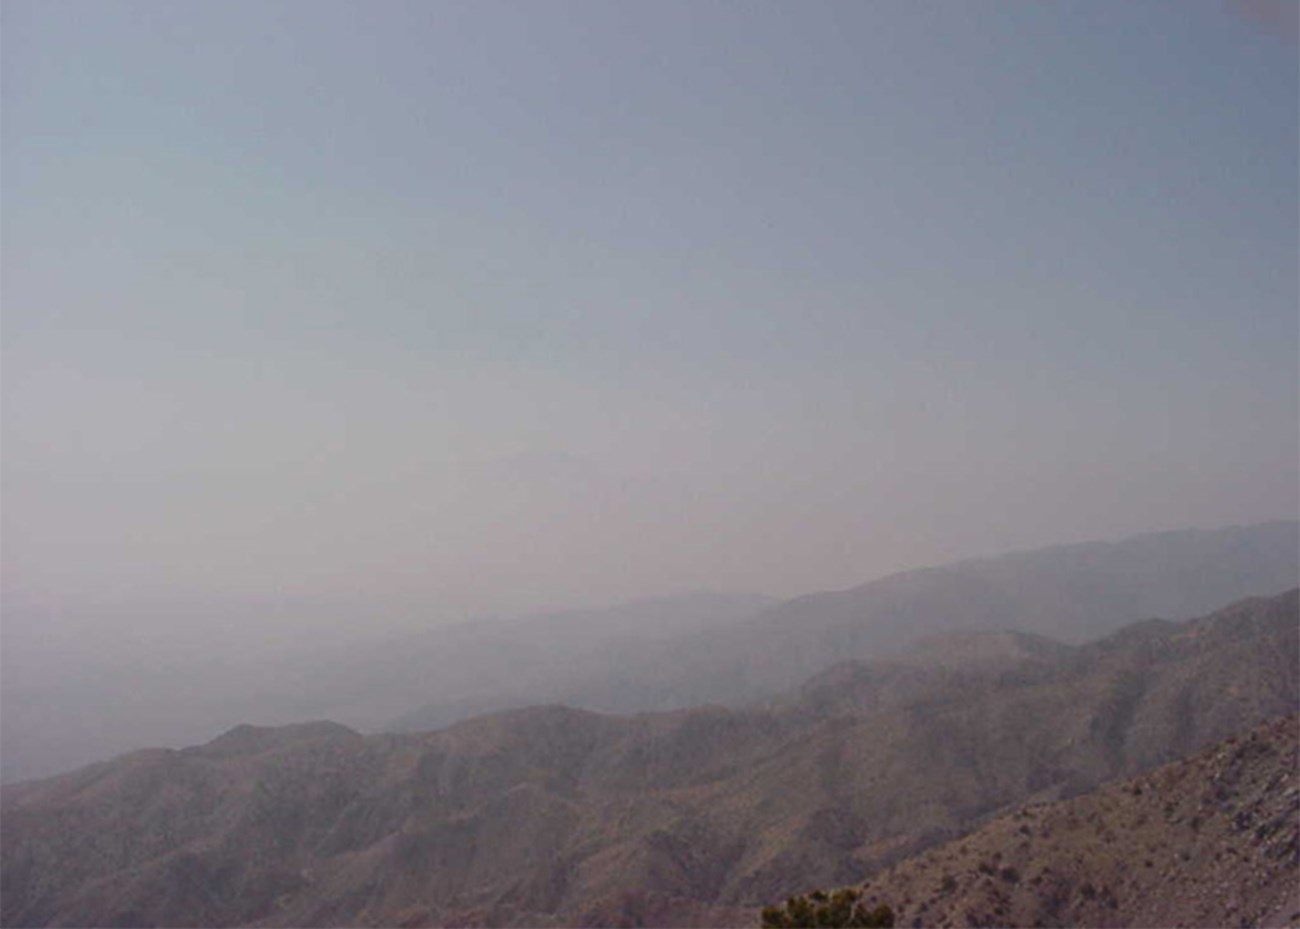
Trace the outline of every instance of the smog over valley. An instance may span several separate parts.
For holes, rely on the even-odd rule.
[[[560,0],[5,0],[0,18],[0,926],[627,927],[1296,926],[1300,920],[1300,4],[1292,0],[1077,2]]]

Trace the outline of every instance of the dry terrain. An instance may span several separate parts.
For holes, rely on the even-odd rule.
[[[742,710],[709,708],[618,717],[554,706],[486,716],[433,733],[363,736],[331,722],[267,729],[242,725],[202,747],[138,752],[64,776],[6,787],[0,795],[0,914],[5,925],[750,925],[760,905],[810,887],[840,885],[967,830],[982,819],[1029,802],[1060,799],[1178,758],[1300,706],[1300,605],[1295,593],[1256,599],[1187,623],[1147,622],[1086,646],[1069,646],[1018,633],[998,633],[979,640],[932,639],[897,661],[839,665],[780,700]]]
[[[977,926],[1204,927],[1296,925],[1300,916],[1300,717],[1290,715],[1267,723],[1193,757],[1065,802],[1025,806],[958,840],[934,848],[874,875],[863,887],[865,900],[890,903],[901,926]]]

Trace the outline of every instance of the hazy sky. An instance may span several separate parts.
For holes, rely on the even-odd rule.
[[[3,569],[11,635],[27,608],[107,616],[156,609],[196,617],[225,601],[371,603],[430,617],[603,601],[697,587],[788,594],[858,583],[899,567],[1056,542],[1295,516],[1298,507],[1297,68],[1294,10],[1262,3],[769,3],[29,2],[6,0],[3,9]]]

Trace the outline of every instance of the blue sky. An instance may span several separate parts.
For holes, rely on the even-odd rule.
[[[1297,58],[1293,7],[1195,2],[1085,3],[32,3],[10,0],[3,9],[4,534],[6,591],[24,601],[81,605],[160,598],[389,597],[432,617],[590,602],[701,587],[789,594],[856,583],[904,566],[1055,542],[1294,516],[1298,507]]]

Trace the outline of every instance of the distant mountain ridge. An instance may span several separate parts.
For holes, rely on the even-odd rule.
[[[139,746],[190,744],[241,721],[277,724],[328,717],[360,731],[428,731],[487,713],[550,702],[616,714],[677,709],[713,703],[734,707],[776,696],[840,661],[894,657],[924,637],[956,630],[1018,630],[1077,643],[1153,615],[1174,621],[1209,612],[1247,595],[1278,592],[1300,583],[1300,523],[1290,522],[1207,531],[1160,533],[1112,543],[1085,543],[904,572],[845,591],[812,594],[781,603],[759,596],[697,592],[606,607],[448,625],[346,645],[312,637],[274,651],[222,652],[220,643],[180,650],[167,661],[141,664],[144,644],[78,660],[77,674],[54,675],[59,648],[29,650],[6,639],[0,706],[4,736],[0,781],[50,775]],[[333,615],[325,626],[384,622],[357,605],[355,616]]]
[[[839,661],[893,656],[927,635],[962,630],[1014,630],[1077,643],[1108,634],[1127,624],[1155,617],[1176,620],[1202,615],[1248,596],[1283,592],[1300,582],[1300,522],[1289,521],[1211,530],[1187,530],[1143,535],[1116,542],[1090,542],[1008,554],[897,573],[845,591],[808,594],[770,607],[749,617],[616,652],[610,651],[537,689],[517,688],[513,696],[467,704],[440,699],[391,721],[395,731],[427,731],[485,711],[536,702],[558,702],[605,712],[631,712],[680,708],[708,703],[736,706],[782,692]]]
[[[56,773],[143,745],[185,745],[239,722],[283,723],[327,717],[364,731],[380,729],[392,718],[426,702],[436,700],[441,716],[435,727],[481,713],[557,700],[571,680],[589,680],[592,670],[613,667],[652,644],[741,621],[775,602],[759,595],[701,592],[649,598],[610,606],[450,624],[343,645],[326,634],[278,651],[223,652],[220,644],[189,649],[157,664],[137,664],[141,647],[116,661],[109,655],[85,660],[62,678],[47,672],[57,651],[33,653],[6,640],[0,707],[4,736],[0,775],[5,783]],[[359,608],[352,624],[383,623]]]
[[[1141,624],[1086,646],[1052,646],[1034,637],[996,633],[972,663],[955,662],[943,648],[897,660],[842,664],[780,698],[738,711],[716,707],[619,717],[551,705],[487,716],[429,734],[364,736],[327,722],[271,730],[242,726],[196,749],[142,751],[64,776],[0,789],[0,920],[6,925],[752,925],[757,906],[814,886],[841,885],[1020,803],[1057,799],[1176,758],[1300,705],[1300,592],[1251,600],[1195,621]]]

